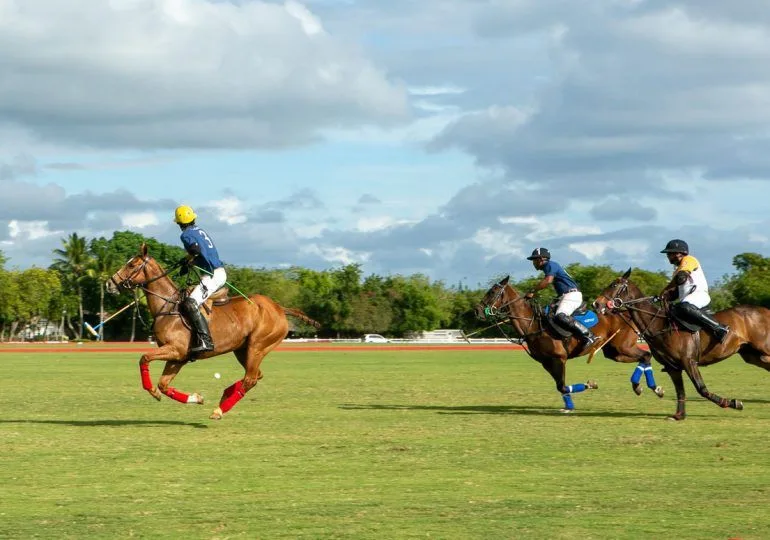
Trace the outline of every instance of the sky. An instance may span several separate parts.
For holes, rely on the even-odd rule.
[[[109,237],[116,230],[131,230],[170,244],[180,244],[172,213],[178,204],[192,205],[226,263],[263,268],[298,266],[322,270],[359,262],[365,275],[423,274],[448,284],[483,285],[506,273],[518,279],[536,274],[526,257],[535,247],[548,247],[555,261],[671,271],[661,250],[672,237],[685,239],[712,282],[734,271],[732,256],[749,251],[770,256],[770,16],[765,0],[482,0],[316,0],[275,2],[251,0],[0,0],[0,248],[11,267],[48,266],[66,234]]]

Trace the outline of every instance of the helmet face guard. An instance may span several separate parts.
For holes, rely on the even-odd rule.
[[[175,217],[174,221],[178,224],[182,225],[186,225],[192,223],[197,217],[197,216],[191,207],[186,205],[183,205],[176,208],[175,213]]]

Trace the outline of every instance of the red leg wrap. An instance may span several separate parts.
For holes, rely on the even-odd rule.
[[[149,367],[149,363],[140,363],[140,371],[142,383],[143,388],[148,391],[152,390],[153,384],[152,386],[152,381],[150,376]]]
[[[239,380],[225,390],[219,406],[223,413],[228,412],[245,394],[243,388],[242,381]]]
[[[189,395],[180,391],[179,391],[169,386],[165,393],[168,397],[181,403],[187,403]]]

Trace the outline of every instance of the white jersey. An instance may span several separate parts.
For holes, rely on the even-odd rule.
[[[704,307],[710,303],[711,299],[708,290],[708,285],[706,277],[698,260],[694,256],[687,255],[682,260],[674,272],[675,276],[679,271],[684,271],[689,273],[688,279],[682,284],[678,286],[678,297],[681,302],[687,302],[699,308]]]

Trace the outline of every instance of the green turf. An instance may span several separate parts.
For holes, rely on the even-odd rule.
[[[3,377],[0,401],[0,538],[440,538],[444,539],[491,538],[770,538],[770,460],[767,455],[770,426],[770,400],[765,391],[769,375],[734,358],[703,371],[712,391],[746,400],[745,411],[723,410],[696,396],[689,382],[688,420],[680,424],[664,420],[674,409],[673,389],[667,375],[655,372],[668,393],[662,401],[648,391],[636,398],[627,381],[634,366],[614,364],[600,357],[588,366],[583,359],[569,361],[570,384],[596,377],[601,389],[576,395],[577,415],[557,415],[561,400],[546,372],[521,352],[275,352],[264,361],[264,380],[220,422],[207,420],[223,388],[243,373],[231,355],[186,366],[174,383],[180,390],[201,392],[209,401],[203,406],[178,404],[166,398],[159,404],[140,388],[136,354],[0,354]],[[160,364],[152,365],[153,379],[160,375]]]

